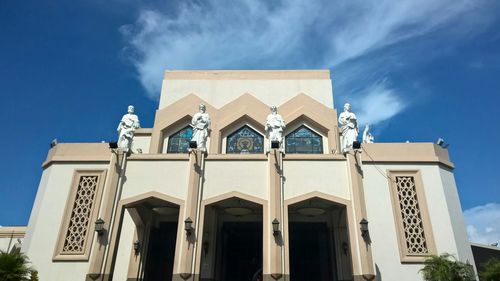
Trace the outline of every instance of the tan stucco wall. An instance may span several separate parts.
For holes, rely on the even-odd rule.
[[[209,199],[218,195],[235,191],[263,199],[267,201],[268,195],[268,177],[267,173],[268,161],[211,161],[207,160],[205,166],[205,181],[203,191],[203,200]]]
[[[104,164],[54,164],[44,170],[33,208],[23,249],[31,261],[33,266],[39,271],[40,280],[63,281],[70,280],[84,280],[88,269],[88,262],[71,262],[69,267],[67,262],[53,262],[52,260],[60,230],[69,193],[72,183],[75,169],[106,169],[109,167]],[[90,237],[94,237],[93,232]]]
[[[136,135],[134,138],[132,150],[135,152],[138,152],[138,149],[142,150],[143,153],[147,153],[149,150],[150,146],[151,136],[149,135]]]
[[[454,168],[453,163],[449,160],[448,150],[442,148],[436,144],[427,142],[428,143],[363,143],[361,156],[363,163],[371,163],[375,162],[379,163],[384,162],[431,163],[439,163],[449,168]]]
[[[382,272],[381,280],[400,280],[401,276],[405,276],[404,280],[413,281],[422,280],[421,274],[417,272],[422,268],[423,264],[402,264],[400,258],[395,221],[392,206],[388,180],[380,173],[389,170],[420,170],[434,239],[438,254],[445,252],[456,255],[463,261],[473,261],[472,255],[469,244],[462,240],[466,233],[465,228],[460,229],[456,228],[460,233],[455,233],[453,227],[455,218],[449,213],[448,204],[459,208],[460,204],[457,199],[446,195],[444,188],[456,188],[448,184],[444,187],[441,175],[443,169],[436,165],[425,164],[419,165],[388,165],[380,164],[376,166],[364,163],[363,167],[365,195],[374,262],[377,270]]]
[[[451,224],[455,239],[456,242],[459,246],[457,250],[457,254],[460,259],[464,261],[468,261],[474,265],[471,249],[469,246],[469,242],[466,230],[466,226],[463,215],[456,185],[453,173],[447,169],[441,169],[439,170],[444,193],[444,197],[446,198],[446,204],[451,222]]]
[[[285,177],[284,192],[285,200],[315,191],[316,191],[342,198],[348,200],[351,198],[347,173],[347,168],[346,161],[309,161],[305,160],[299,161],[290,161],[285,158],[284,165],[284,169],[283,173]]]
[[[328,70],[310,70],[284,71],[166,71],[162,86],[159,108],[159,110],[173,103],[183,97],[191,93],[195,94],[207,102],[218,108],[221,107],[245,93],[249,93],[269,105],[280,105],[300,93],[304,93],[315,99],[328,107],[333,107],[333,103],[332,86]]]
[[[4,251],[5,252],[9,251],[12,247],[13,244],[16,243],[16,238],[0,238],[0,251]],[[10,249],[9,247],[10,245]],[[12,244],[9,244],[10,243]]]
[[[179,199],[184,200],[187,194],[186,188],[188,172],[188,161],[178,160],[180,161],[128,161],[126,167],[126,179],[123,184],[123,189],[121,199],[125,199],[134,196],[151,191],[156,191]]]
[[[106,162],[110,160],[111,151],[108,143],[60,143],[55,146],[49,150],[46,160],[42,165],[43,169],[47,167],[53,163],[64,163],[81,161],[82,162]]]

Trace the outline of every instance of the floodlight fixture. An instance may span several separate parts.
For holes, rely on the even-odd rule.
[[[189,142],[189,148],[192,149],[196,149],[197,147],[197,142],[192,140],[190,141]]]
[[[274,149],[279,149],[280,147],[280,142],[276,140],[272,140],[274,141],[271,141],[271,148]]]

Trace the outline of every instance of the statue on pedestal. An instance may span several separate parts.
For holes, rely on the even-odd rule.
[[[344,110],[339,116],[339,121],[341,132],[342,137],[341,142],[341,149],[342,153],[346,153],[351,150],[352,150],[353,142],[357,140],[358,132],[358,128],[356,115],[351,111],[351,106],[348,102],[344,106]]]
[[[269,140],[269,144],[271,149],[271,143],[274,141],[278,141],[280,145],[280,148],[282,148],[283,132],[283,131],[285,127],[285,123],[282,117],[277,113],[277,109],[276,105],[271,107],[271,112],[267,117],[266,121],[265,130],[267,132],[267,136]]]
[[[118,126],[117,131],[119,135],[118,142],[118,148],[128,152],[131,148],[135,131],[136,129],[140,128],[140,123],[137,115],[134,114],[134,106],[130,105],[128,107],[128,113],[123,116]]]
[[[365,127],[363,134],[363,137],[362,142],[365,143],[372,143],[374,142],[374,138],[372,134],[369,131],[369,124],[366,124]]]
[[[206,152],[206,143],[210,128],[211,128],[211,120],[209,115],[206,111],[206,106],[203,104],[199,104],[199,112],[195,113],[192,119],[191,124],[193,128],[193,133],[191,141],[196,141],[197,145],[197,149],[201,151]]]

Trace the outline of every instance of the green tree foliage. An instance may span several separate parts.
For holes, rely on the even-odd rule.
[[[39,281],[38,272],[37,270],[32,270],[31,273],[30,281]]]
[[[489,260],[484,264],[484,269],[479,275],[481,281],[499,281],[500,279],[500,260],[496,258],[493,258]]]
[[[30,281],[30,269],[29,262],[27,258],[24,254],[20,253],[8,253],[0,251],[0,280],[5,281]]]
[[[424,280],[429,281],[472,281],[476,280],[473,268],[469,263],[465,263],[458,261],[450,254],[445,253],[439,256],[432,256],[426,259],[424,268],[419,271],[423,274]]]

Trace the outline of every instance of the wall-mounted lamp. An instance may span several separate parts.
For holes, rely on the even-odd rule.
[[[279,221],[275,218],[272,222],[273,235],[276,236],[280,233],[279,226]]]
[[[352,146],[354,150],[355,149],[360,149],[361,147],[361,142],[357,141],[354,141]]]
[[[117,149],[118,147],[118,143],[116,142],[109,142],[108,144],[110,149]]]
[[[367,237],[369,232],[368,227],[368,221],[364,218],[360,221],[359,225],[360,223],[360,228],[362,237],[365,238]]]
[[[189,236],[191,235],[192,231],[192,224],[193,222],[189,216],[184,222],[185,223],[185,227],[186,235]]]
[[[98,235],[102,235],[104,232],[104,225],[105,221],[100,218],[95,221],[95,231],[96,231]]]
[[[133,242],[133,248],[136,255],[139,253],[140,247],[140,242],[141,241],[137,240]]]

